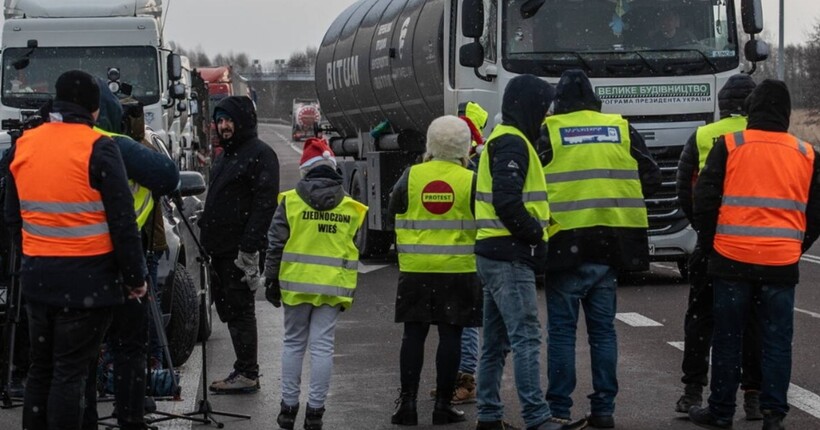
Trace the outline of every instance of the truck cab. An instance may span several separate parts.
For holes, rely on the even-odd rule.
[[[0,117],[7,125],[26,121],[43,103],[54,97],[54,84],[61,73],[73,69],[80,69],[116,84],[120,91],[129,90],[130,94],[144,105],[146,124],[168,142],[175,159],[180,160],[183,145],[190,144],[181,140],[184,133],[180,118],[182,103],[190,94],[183,81],[182,60],[164,40],[161,31],[162,2],[158,0],[125,0],[85,2],[81,5],[55,0],[6,0],[2,35]]]

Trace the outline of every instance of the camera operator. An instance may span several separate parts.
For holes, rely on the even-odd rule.
[[[95,362],[102,337],[111,321],[113,309],[127,298],[134,299],[144,296],[147,290],[145,263],[133,208],[133,201],[119,149],[111,139],[91,129],[99,112],[99,88],[94,78],[85,72],[74,70],[63,73],[55,84],[56,96],[49,122],[23,133],[9,157],[10,168],[4,212],[12,235],[22,242],[20,278],[22,292],[27,302],[32,363],[29,370],[24,402],[23,427],[30,430],[79,429],[82,420],[84,387],[90,363]]]

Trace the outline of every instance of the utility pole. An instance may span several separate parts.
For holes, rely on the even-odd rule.
[[[784,7],[785,0],[780,0],[779,5],[779,45],[778,49],[777,70],[777,78],[780,80],[784,80],[785,70],[785,63],[784,30],[785,26],[784,25],[785,20],[784,18],[785,14]]]

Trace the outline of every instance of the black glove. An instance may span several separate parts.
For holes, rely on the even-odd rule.
[[[267,278],[265,288],[265,296],[266,300],[270,302],[274,307],[278,308],[282,306],[281,299],[281,288],[278,279],[274,277],[275,278]]]

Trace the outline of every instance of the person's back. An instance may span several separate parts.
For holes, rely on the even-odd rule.
[[[571,396],[576,384],[575,346],[579,306],[583,306],[591,349],[594,391],[591,395],[591,413],[588,420],[592,427],[614,428],[614,400],[618,391],[617,370],[617,338],[614,324],[618,270],[648,269],[647,233],[648,223],[643,191],[659,186],[659,168],[652,160],[644,143],[619,114],[600,114],[601,104],[585,74],[578,69],[564,72],[557,86],[554,113],[545,120],[549,148],[543,156],[552,220],[546,282],[546,294],[548,314],[548,360],[549,386],[546,396],[555,417],[570,420]]]
[[[755,305],[760,316],[756,323],[761,325],[763,352],[761,363],[761,381],[760,408],[763,413],[764,428],[782,428],[782,422],[788,410],[787,397],[790,376],[795,286],[799,280],[799,259],[820,235],[820,191],[813,185],[820,175],[820,164],[811,145],[788,133],[791,105],[788,89],[782,81],[764,80],[748,98],[749,122],[745,131],[726,135],[718,139],[707,158],[705,166],[695,186],[694,225],[699,235],[699,245],[710,252],[708,274],[713,277],[715,324],[713,342],[711,391],[708,408],[693,407],[689,412],[690,420],[700,425],[718,428],[731,428],[738,383],[738,371],[743,326],[751,316],[747,309]]]

